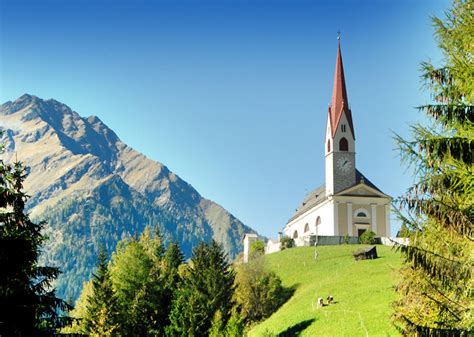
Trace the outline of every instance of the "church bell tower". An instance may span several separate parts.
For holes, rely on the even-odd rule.
[[[325,140],[325,159],[326,195],[333,195],[356,184],[355,151],[355,137],[351,111],[349,107],[346,89],[340,43],[340,37],[338,37],[338,47],[332,99],[332,103],[328,111],[328,115]]]

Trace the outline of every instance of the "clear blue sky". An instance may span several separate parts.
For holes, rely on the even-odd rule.
[[[267,236],[274,236],[284,225],[306,192],[324,182],[324,131],[334,72],[338,29],[342,32],[342,48],[349,102],[352,108],[356,137],[356,166],[386,193],[395,197],[401,195],[412,182],[411,173],[401,166],[392,137],[392,130],[408,137],[410,124],[422,118],[414,108],[429,99],[421,90],[419,63],[426,59],[440,60],[430,20],[431,15],[442,16],[449,3],[445,1],[396,1],[386,0],[358,1],[239,0],[207,1],[112,1],[107,0],[87,1],[44,1],[0,0],[0,102],[14,100],[24,93],[61,100],[83,116],[97,115],[128,144],[155,160],[162,162],[192,185],[204,196],[221,204],[248,225]]]

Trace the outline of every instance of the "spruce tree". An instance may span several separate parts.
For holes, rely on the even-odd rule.
[[[221,246],[213,240],[210,244],[202,243],[193,250],[193,255],[191,261],[188,266],[181,286],[173,303],[173,307],[170,318],[170,325],[167,330],[169,336],[207,336],[212,326],[212,322],[216,315],[219,316],[219,324],[224,327],[229,319],[233,305],[234,279],[234,273],[229,264]]]
[[[0,336],[50,336],[66,322],[65,318],[60,317],[59,312],[68,310],[68,305],[63,301],[57,298],[51,284],[60,272],[57,268],[38,265],[38,258],[41,245],[45,239],[41,233],[44,223],[33,223],[25,212],[25,202],[27,198],[23,191],[23,182],[25,178],[24,168],[20,162],[10,165],[0,161],[0,300]]]
[[[97,269],[92,278],[92,292],[88,299],[86,309],[86,314],[84,320],[84,332],[85,332],[92,336],[116,336],[119,329],[119,312],[117,304],[117,299],[112,287],[112,284],[107,267],[107,258],[104,247],[99,252],[97,264]]]
[[[472,290],[474,285],[472,276],[474,244],[474,179],[473,164],[474,142],[474,21],[473,16],[474,6],[472,1],[455,0],[444,21],[434,17],[434,24],[439,45],[444,55],[444,63],[440,68],[428,63],[422,63],[423,76],[434,102],[418,109],[427,114],[431,125],[414,125],[413,130],[413,140],[408,141],[397,137],[404,159],[416,166],[416,182],[399,201],[400,210],[399,217],[408,228],[409,245],[400,247],[406,262],[401,271],[401,280],[397,288],[402,297],[395,305],[395,322],[404,334],[428,336],[471,335],[474,324],[472,312],[473,295]]]

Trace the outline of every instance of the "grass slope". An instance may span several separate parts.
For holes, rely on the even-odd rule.
[[[268,267],[279,275],[285,287],[295,287],[295,293],[281,308],[270,317],[250,330],[249,337],[267,336],[266,331],[278,336],[398,336],[400,335],[390,322],[391,304],[397,297],[394,287],[396,283],[396,272],[401,264],[401,257],[389,247],[377,246],[379,259],[354,262],[352,252],[363,247],[359,245],[341,245],[339,246],[325,246],[317,247],[318,257],[315,261],[315,247],[294,248],[266,256]],[[317,309],[316,302],[319,296],[325,298],[332,294],[336,303]]]

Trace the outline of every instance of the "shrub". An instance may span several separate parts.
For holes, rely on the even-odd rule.
[[[251,261],[246,264],[238,266],[235,282],[235,291],[234,296],[240,308],[240,314],[247,324],[254,322],[260,321],[268,317],[282,305],[291,296],[290,291],[282,286],[281,279],[273,272],[267,270],[265,264],[265,258],[261,257]]]
[[[366,231],[361,235],[359,239],[361,244],[374,244],[376,240],[376,235],[373,231],[367,230],[369,231]]]
[[[283,236],[280,241],[281,245],[281,250],[283,250],[289,248],[293,248],[295,245],[294,239],[291,238],[286,236]]]
[[[257,240],[252,243],[250,247],[250,253],[251,257],[257,257],[261,256],[265,254],[265,244],[263,241]]]

